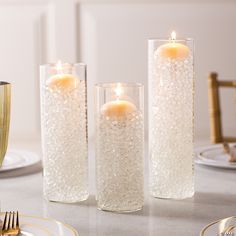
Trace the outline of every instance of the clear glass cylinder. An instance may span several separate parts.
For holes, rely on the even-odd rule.
[[[44,195],[47,200],[62,202],[78,202],[88,199],[88,162],[87,158],[88,154],[87,141],[87,96],[86,73],[86,65],[80,64],[57,63],[57,64],[40,65],[41,109],[41,123],[43,159],[43,171]]]
[[[151,39],[148,43],[149,59],[149,125],[149,144],[150,166],[150,194],[155,197],[162,198],[168,198],[181,199],[193,196],[194,192],[193,150],[193,146],[194,90],[194,47],[192,39],[174,40],[169,40]]]
[[[96,129],[96,166],[97,200],[98,208],[102,210],[122,212],[128,212],[140,210],[142,208],[144,200],[144,122],[143,113],[144,103],[143,86],[139,84],[109,83],[96,85],[95,113]]]

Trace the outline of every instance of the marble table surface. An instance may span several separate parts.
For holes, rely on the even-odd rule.
[[[0,174],[0,198],[2,211],[19,209],[20,213],[40,216],[54,218],[69,224],[76,228],[81,236],[165,236],[173,235],[178,236],[197,236],[203,226],[212,221],[229,216],[236,215],[236,171],[196,166],[195,173],[196,192],[194,198],[183,200],[170,200],[156,199],[148,195],[147,182],[146,177],[146,188],[145,205],[143,210],[134,213],[120,214],[100,211],[96,209],[95,192],[94,163],[94,156],[92,150],[89,155],[90,165],[90,190],[91,194],[88,200],[82,203],[70,204],[51,203],[44,200],[42,194],[42,177],[41,166],[37,165],[30,169],[10,172]],[[29,144],[19,144],[14,147],[35,151],[41,156],[38,142]]]

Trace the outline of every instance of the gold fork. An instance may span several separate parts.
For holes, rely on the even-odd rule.
[[[16,212],[6,212],[5,215],[2,227],[2,236],[18,236],[20,234],[19,221],[19,216],[18,211]]]

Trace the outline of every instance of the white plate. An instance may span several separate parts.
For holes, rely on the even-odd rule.
[[[13,170],[25,167],[31,166],[39,162],[40,161],[40,157],[34,153],[22,150],[10,150],[8,151],[7,151],[2,167],[0,168],[0,172],[4,172],[6,171]]]
[[[53,219],[44,218],[33,216],[24,215],[20,215],[20,224],[21,232],[20,236],[79,236],[78,232],[72,227],[68,225]],[[3,213],[1,213],[1,217],[3,220]]]
[[[229,161],[229,156],[228,154],[224,152],[222,144],[215,144],[211,145],[197,148],[195,150],[195,155],[196,153],[195,159],[195,163],[214,167],[232,169],[236,169],[236,163],[230,162]],[[229,144],[231,145],[235,145],[235,143],[233,144]]]

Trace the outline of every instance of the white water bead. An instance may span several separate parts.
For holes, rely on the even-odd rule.
[[[119,119],[112,117],[108,118],[102,114],[97,118],[96,136],[96,156],[97,190],[97,196],[98,206],[100,209],[114,211],[134,211],[142,208],[144,199],[144,190],[143,181],[144,175],[143,170],[144,166],[143,161],[144,146],[143,133],[143,117],[140,111],[135,111],[126,116],[125,118]]]
[[[42,87],[42,120],[43,152],[44,156],[43,160],[44,164],[44,194],[48,200],[67,202],[75,202],[85,200],[88,196],[87,188],[88,184],[87,141],[87,135],[86,131],[87,127],[86,114],[86,88],[85,81],[79,81],[79,83],[74,90],[63,93],[59,90],[53,90],[46,85]]]
[[[151,101],[151,131],[151,142],[150,187],[152,196],[167,198],[183,198],[192,196],[194,191],[193,188],[193,59],[191,54],[184,60],[178,60],[160,57],[156,57],[153,64],[150,65],[152,72],[151,81],[152,96]]]

